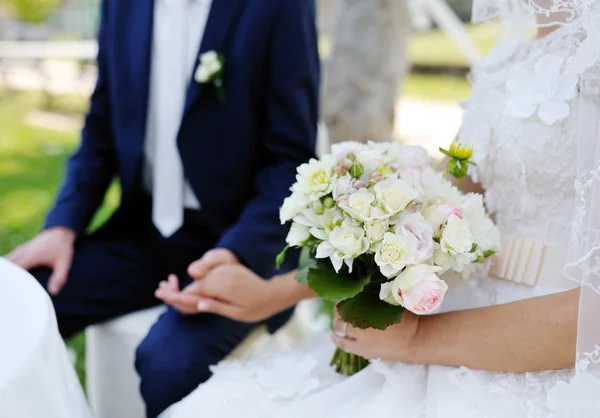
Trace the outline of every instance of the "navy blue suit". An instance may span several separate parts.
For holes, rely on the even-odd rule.
[[[152,0],[104,0],[99,40],[98,78],[79,148],[68,162],[66,177],[55,204],[47,218],[46,227],[67,226],[78,232],[75,256],[66,287],[54,300],[61,331],[66,338],[90,324],[159,303],[152,295],[158,282],[173,272],[185,278],[187,265],[213,247],[229,248],[260,276],[269,277],[274,271],[274,258],[283,246],[287,229],[279,223],[278,210],[294,181],[296,167],[314,156],[318,112],[319,60],[317,50],[314,0],[214,0],[199,53],[215,50],[225,56],[224,86],[228,100],[221,104],[214,86],[190,81],[178,139],[185,175],[203,208],[199,211],[186,211],[184,227],[172,237],[164,240],[151,224],[151,197],[144,193],[141,178],[148,98],[154,4]],[[253,326],[213,316],[183,317],[171,309],[156,323],[138,350],[137,368],[142,380],[141,390],[147,405],[150,418],[185,396],[209,377],[208,366],[224,358],[248,333]],[[120,206],[108,224],[89,237],[85,233],[113,178],[118,177],[122,191]],[[45,285],[49,272],[40,268],[33,273]],[[281,324],[281,318],[270,323],[274,328]],[[295,268],[293,261],[286,269]]]

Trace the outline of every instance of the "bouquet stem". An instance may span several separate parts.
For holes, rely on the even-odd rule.
[[[330,365],[335,367],[337,373],[348,376],[351,376],[359,372],[364,369],[369,365],[369,361],[362,357],[352,354],[345,352],[338,348],[335,352],[330,364]]]

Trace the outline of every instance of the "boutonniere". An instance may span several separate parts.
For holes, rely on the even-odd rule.
[[[223,75],[225,60],[223,56],[215,51],[211,50],[200,55],[199,60],[199,64],[195,73],[195,81],[202,84],[212,83],[216,88],[218,97],[221,103],[225,103],[226,99],[223,83]]]

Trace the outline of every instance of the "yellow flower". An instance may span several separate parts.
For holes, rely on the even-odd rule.
[[[449,154],[451,154],[451,157],[460,160],[468,160],[472,158],[474,153],[474,150],[472,146],[455,141],[451,145],[449,150]]]
[[[394,173],[393,172],[391,168],[386,166],[382,166],[376,171],[378,172],[384,176]]]

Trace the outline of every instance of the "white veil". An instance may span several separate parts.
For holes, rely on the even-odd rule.
[[[576,375],[574,381],[584,382],[581,387],[600,389],[600,320],[600,0],[473,0],[473,22],[496,21],[507,28],[529,30],[533,28],[569,25],[580,40],[576,51],[569,60],[569,64],[580,75],[578,106],[578,144],[577,173],[575,184],[577,199],[572,228],[570,254],[564,271],[567,276],[581,284],[578,324]]]

